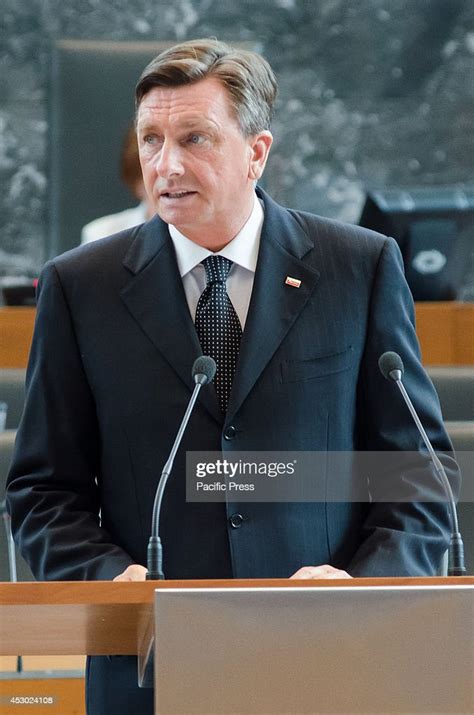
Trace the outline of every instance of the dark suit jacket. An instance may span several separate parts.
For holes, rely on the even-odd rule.
[[[252,297],[227,414],[220,414],[213,386],[202,389],[163,501],[162,537],[167,578],[250,577],[286,577],[303,565],[329,563],[357,575],[427,575],[437,573],[448,538],[448,513],[444,504],[429,502],[416,468],[388,477],[411,492],[413,503],[351,503],[351,474],[327,474],[328,503],[239,504],[237,497],[225,504],[186,504],[184,490],[184,455],[187,450],[419,450],[421,443],[396,387],[381,377],[376,361],[385,350],[396,350],[407,367],[405,382],[436,449],[450,451],[435,391],[420,365],[411,297],[404,279],[399,251],[393,240],[357,227],[282,208],[260,191],[266,212]],[[154,491],[192,389],[191,366],[201,350],[187,305],[167,227],[157,216],[148,223],[66,253],[47,264],[40,280],[37,320],[27,380],[27,400],[9,480],[8,497],[16,540],[38,579],[110,579],[134,562],[145,564]],[[445,461],[457,492],[457,473],[449,455]],[[240,528],[234,528],[228,518],[238,511],[244,518]],[[302,281],[299,289],[284,284],[287,275]],[[370,488],[374,495],[379,487],[375,475]]]

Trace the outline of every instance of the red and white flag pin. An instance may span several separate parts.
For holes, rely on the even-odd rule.
[[[285,284],[290,286],[292,287],[299,288],[301,285],[301,280],[288,276],[287,276],[285,280]]]

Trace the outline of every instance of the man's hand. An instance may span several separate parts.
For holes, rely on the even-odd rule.
[[[305,566],[301,568],[290,577],[292,579],[341,579],[352,578],[346,571],[340,570],[326,564],[318,566]]]
[[[114,578],[113,581],[141,581],[146,580],[146,576],[147,570],[143,565],[133,564],[128,566],[125,570]]]
[[[337,569],[328,564],[317,566],[306,566],[301,568],[290,577],[292,579],[330,579],[353,578],[345,571]],[[146,575],[147,569],[139,564],[134,564],[129,566],[126,570],[114,578],[113,581],[142,581],[146,579]]]

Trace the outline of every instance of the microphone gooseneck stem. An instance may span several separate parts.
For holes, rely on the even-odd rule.
[[[162,565],[162,547],[159,535],[159,524],[162,500],[168,479],[171,473],[175,456],[177,452],[199,393],[203,383],[198,382],[195,386],[190,400],[167,461],[162,471],[155,496],[152,515],[152,527],[147,552],[147,580],[164,580],[164,575]]]
[[[451,527],[451,536],[449,552],[449,562],[448,575],[453,576],[461,576],[465,574],[466,570],[464,564],[464,550],[462,538],[459,529],[458,521],[453,493],[443,465],[436,454],[407,392],[398,374],[396,377],[392,377],[396,383],[419,431],[432,460],[437,475],[445,489],[448,496],[448,506],[450,515]]]

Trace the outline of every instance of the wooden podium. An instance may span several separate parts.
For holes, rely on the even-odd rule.
[[[157,605],[165,590],[191,597],[193,593],[240,593],[248,592],[289,593],[301,588],[311,596],[309,589],[328,590],[333,595],[349,587],[361,599],[371,588],[382,593],[395,589],[410,606],[411,594],[425,588],[427,592],[438,586],[445,606],[458,587],[468,587],[468,596],[474,596],[474,577],[457,578],[401,578],[395,579],[289,580],[171,581],[125,583],[105,582],[0,583],[0,655],[68,654],[113,655],[144,655],[148,652],[152,631],[155,588]],[[248,663],[251,672],[264,668],[266,683],[270,679],[275,644],[259,642],[258,648],[269,655],[265,663]],[[472,657],[464,658],[456,689],[466,679],[463,698],[469,700],[470,680],[474,663],[474,649],[467,648]],[[187,654],[175,651],[180,638],[161,642],[159,627],[155,635],[155,652],[174,653],[175,663]],[[203,666],[202,673],[203,689],[199,706],[185,712],[194,713],[215,713],[215,707],[207,711],[204,702],[206,670]],[[465,623],[456,623],[455,634],[464,633],[463,639],[472,635],[474,611]],[[242,684],[242,707],[234,713],[264,713],[261,709],[252,710],[246,700],[246,686]],[[193,644],[205,654],[200,660],[202,667],[206,662],[205,651],[213,651],[214,639],[210,638],[206,643]],[[439,665],[432,650],[427,649],[425,668],[436,670]],[[420,627],[429,621],[417,602],[413,604]],[[168,704],[161,704],[157,698],[157,714],[179,712],[184,715],[184,710],[171,710]],[[391,613],[375,608],[374,622],[388,620]],[[318,657],[330,656],[323,642],[311,641],[310,646],[322,650]],[[346,607],[344,611],[348,619],[358,621],[358,610]],[[226,684],[217,680],[211,678],[214,703],[217,688],[226,688]],[[297,609],[290,607],[287,612],[289,619],[298,617]],[[317,694],[315,690],[315,710],[294,711],[318,714]],[[359,661],[362,655],[354,642],[354,657]],[[218,619],[218,610],[210,610],[208,617]],[[393,663],[395,681],[401,663]],[[470,710],[457,710],[465,713],[474,711],[474,702],[471,698]],[[219,715],[233,712],[224,706]],[[298,653],[299,644],[287,645]],[[288,712],[275,706],[273,713]],[[442,645],[445,650],[453,646],[444,641]],[[341,657],[348,657],[347,643]],[[235,632],[235,644],[239,643],[239,632]],[[297,680],[299,667],[295,662],[295,676]],[[351,674],[347,673],[345,681],[351,683]],[[386,643],[388,654],[393,644]],[[182,674],[182,681],[186,680],[186,669]],[[439,713],[456,711],[437,709]],[[161,656],[157,661],[166,667]],[[60,712],[49,707],[49,713]],[[392,713],[408,711],[392,709]],[[431,712],[417,709],[412,712]],[[241,615],[237,613],[237,624]],[[192,607],[186,611],[192,613]]]

